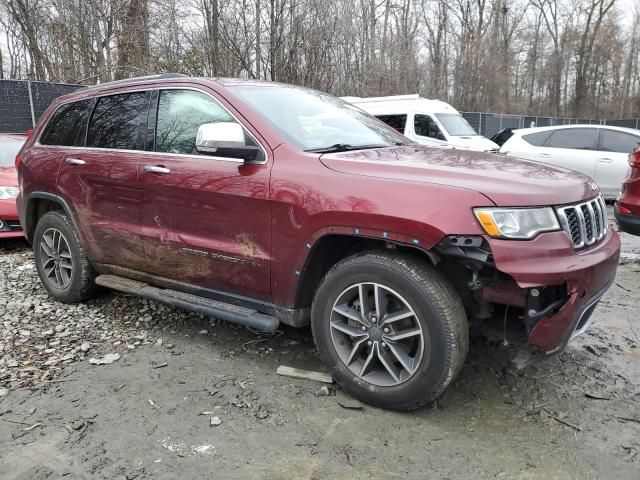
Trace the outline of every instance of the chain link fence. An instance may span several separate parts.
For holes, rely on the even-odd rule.
[[[504,129],[509,128],[513,129],[562,125],[583,124],[610,125],[638,129],[640,128],[640,118],[628,119],[609,119],[599,120],[580,118],[552,117],[527,116],[473,112],[461,112],[462,115],[479,134],[489,138]]]
[[[43,82],[24,80],[0,80],[0,133],[23,133],[28,129],[33,127],[42,114],[55,98],[85,87],[81,85]],[[601,120],[555,117],[526,116],[475,112],[461,112],[463,116],[478,133],[489,138],[505,128],[522,128],[577,124],[602,124],[640,129],[640,119],[611,119]]]
[[[53,83],[24,80],[0,80],[0,133],[23,133],[34,126],[37,121],[54,99],[84,87],[80,85]]]

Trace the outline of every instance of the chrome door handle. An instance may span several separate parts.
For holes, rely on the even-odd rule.
[[[609,158],[600,158],[599,161],[601,163],[613,163],[613,159]]]
[[[86,161],[80,159],[74,158],[66,158],[64,162],[70,165],[85,165],[86,163]]]
[[[168,168],[160,166],[149,165],[145,165],[147,166],[144,166],[144,172],[148,173],[167,174],[171,173],[171,170]]]

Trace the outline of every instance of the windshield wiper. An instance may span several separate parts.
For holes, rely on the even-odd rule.
[[[353,145],[342,143],[336,143],[336,144],[326,147],[305,150],[306,152],[317,153],[333,153],[349,151],[366,149],[381,148],[388,147],[389,145],[380,144],[364,145]]]

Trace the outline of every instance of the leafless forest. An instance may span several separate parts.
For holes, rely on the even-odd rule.
[[[341,95],[367,95],[413,93],[446,100],[463,110],[588,117],[615,117],[640,116],[640,1],[621,0],[0,0],[0,78],[24,78],[89,84],[162,71],[174,71],[196,75],[259,78],[304,85]]]

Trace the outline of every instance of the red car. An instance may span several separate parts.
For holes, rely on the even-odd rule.
[[[22,135],[4,134],[0,134],[0,239],[19,237],[24,236],[21,228],[16,207],[16,199],[18,192],[18,187],[17,174],[15,166],[16,156],[26,140],[26,136]]]
[[[614,208],[614,214],[620,230],[635,235],[640,235],[640,146],[637,146],[629,156],[630,171],[622,186],[622,190],[621,195]]]
[[[266,82],[189,77],[165,74],[91,87],[56,100],[44,114],[20,155],[18,207],[27,238],[32,241],[37,270],[47,292],[61,302],[78,302],[91,297],[97,284],[273,332],[281,322],[296,327],[310,324],[319,354],[338,384],[366,402],[391,409],[411,409],[432,401],[445,390],[462,366],[468,349],[469,323],[497,321],[544,353],[558,352],[587,327],[596,305],[614,279],[621,245],[617,233],[608,227],[604,202],[595,183],[572,171],[480,152],[435,149],[417,145],[370,115],[332,96],[304,88]]]

